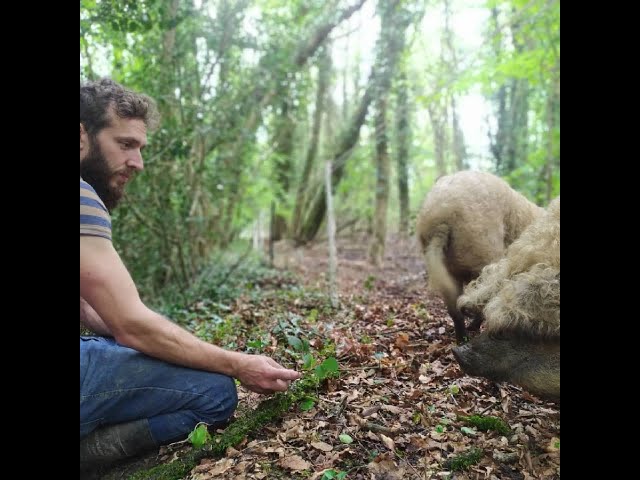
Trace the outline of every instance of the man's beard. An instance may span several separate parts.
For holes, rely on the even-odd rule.
[[[80,176],[88,183],[92,186],[109,211],[112,211],[120,201],[124,193],[124,185],[115,188],[110,185],[110,181],[113,177],[113,173],[110,169],[96,138],[91,141],[91,146],[87,155],[80,164]]]

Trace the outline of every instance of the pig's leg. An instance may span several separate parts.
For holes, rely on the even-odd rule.
[[[465,326],[465,318],[464,316],[457,307],[457,299],[462,290],[461,284],[458,284],[455,296],[446,295],[445,301],[449,315],[452,319],[454,324],[456,339],[458,344],[464,343],[467,339],[467,332]]]

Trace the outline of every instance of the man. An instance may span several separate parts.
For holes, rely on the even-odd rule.
[[[82,324],[104,337],[80,337],[80,443],[81,467],[106,463],[132,456],[185,437],[200,421],[214,426],[225,423],[237,407],[236,377],[247,389],[264,394],[286,390],[290,382],[300,377],[298,372],[284,368],[268,357],[228,351],[204,342],[149,308],[141,301],[135,284],[112,244],[110,212],[116,206],[132,176],[143,169],[142,151],[147,143],[147,128],[153,128],[158,120],[154,101],[146,95],[135,93],[108,79],[80,85],[80,315]]]

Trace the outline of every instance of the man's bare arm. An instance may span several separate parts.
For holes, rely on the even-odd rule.
[[[224,374],[238,378],[247,388],[262,393],[287,390],[289,380],[299,379],[299,373],[283,368],[270,358],[259,355],[250,355],[228,351],[202,341],[187,331],[147,307],[141,300],[133,280],[110,241],[100,237],[80,236],[80,294],[95,311],[119,343],[165,361],[185,366]]]
[[[113,336],[110,330],[94,309],[80,296],[80,321],[84,326],[98,335]]]

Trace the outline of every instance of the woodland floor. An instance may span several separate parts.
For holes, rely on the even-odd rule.
[[[327,380],[317,395],[315,406],[306,412],[294,405],[281,419],[251,434],[222,458],[206,458],[187,475],[186,480],[229,479],[329,479],[345,472],[347,480],[364,479],[555,479],[560,478],[560,406],[537,398],[513,385],[463,375],[450,350],[455,343],[453,325],[441,300],[425,288],[424,265],[413,239],[389,238],[383,267],[377,269],[368,264],[366,253],[368,239],[360,234],[341,238],[338,245],[340,309],[327,313],[320,305],[318,297],[292,296],[288,299],[279,294],[277,278],[260,287],[275,290],[257,305],[240,297],[231,308],[249,323],[258,324],[266,335],[277,330],[275,321],[288,311],[298,332],[306,332],[313,348],[319,349],[329,339],[335,342],[340,378]],[[326,292],[327,250],[325,242],[296,250],[281,241],[275,248],[275,267],[294,273],[293,278],[307,290]],[[479,430],[460,420],[458,415],[490,415],[503,419],[512,430],[507,434]],[[452,471],[445,461],[472,448],[481,449],[481,460],[462,471]],[[188,443],[164,447],[147,459],[147,463],[168,463],[192,447]],[[239,415],[256,406],[264,397],[239,387]],[[263,352],[292,367],[292,362],[280,354],[284,347],[272,337]],[[125,469],[103,478],[128,478]],[[354,442],[347,444],[340,441],[340,434],[348,434]]]

